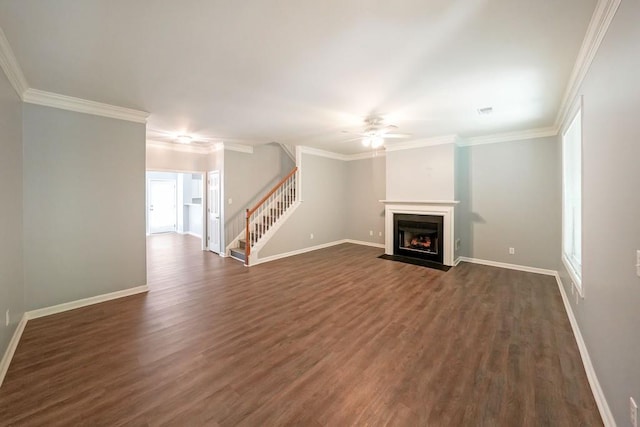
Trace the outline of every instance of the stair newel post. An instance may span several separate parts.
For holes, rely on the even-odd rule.
[[[252,244],[252,239],[250,229],[250,211],[247,207],[246,212],[246,217],[245,240],[246,241],[245,248],[245,264],[249,266],[249,257]]]

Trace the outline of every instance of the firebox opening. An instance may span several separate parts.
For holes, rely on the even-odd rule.
[[[443,227],[443,216],[425,215],[394,214],[394,255],[398,255],[429,260],[441,263],[443,262],[443,243],[442,239]]]

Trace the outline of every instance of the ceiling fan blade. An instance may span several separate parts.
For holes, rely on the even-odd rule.
[[[384,139],[385,138],[408,138],[412,136],[411,134],[392,133],[389,133],[382,135]]]
[[[399,128],[398,127],[394,125],[387,125],[378,129],[376,132],[381,135],[385,135],[390,132],[395,130]]]

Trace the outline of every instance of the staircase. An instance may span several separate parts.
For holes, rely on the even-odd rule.
[[[258,250],[273,233],[282,220],[284,215],[294,204],[297,200],[297,176],[298,168],[296,167],[277,184],[257,203],[251,208],[246,209],[246,223],[244,237],[238,240],[238,247],[230,249],[230,256],[244,262],[246,266],[250,265],[252,250]]]

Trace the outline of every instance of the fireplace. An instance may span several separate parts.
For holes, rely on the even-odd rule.
[[[411,200],[407,201],[381,200],[385,205],[385,255],[394,256],[413,259],[420,263],[438,264],[448,266],[454,266],[454,226],[453,222],[454,214],[454,208],[458,201],[435,200]]]
[[[443,247],[444,243],[443,236],[443,216],[435,215],[403,214],[394,213],[393,217],[394,227],[394,239],[393,254],[407,257],[416,258],[432,261],[442,264],[444,254]]]

